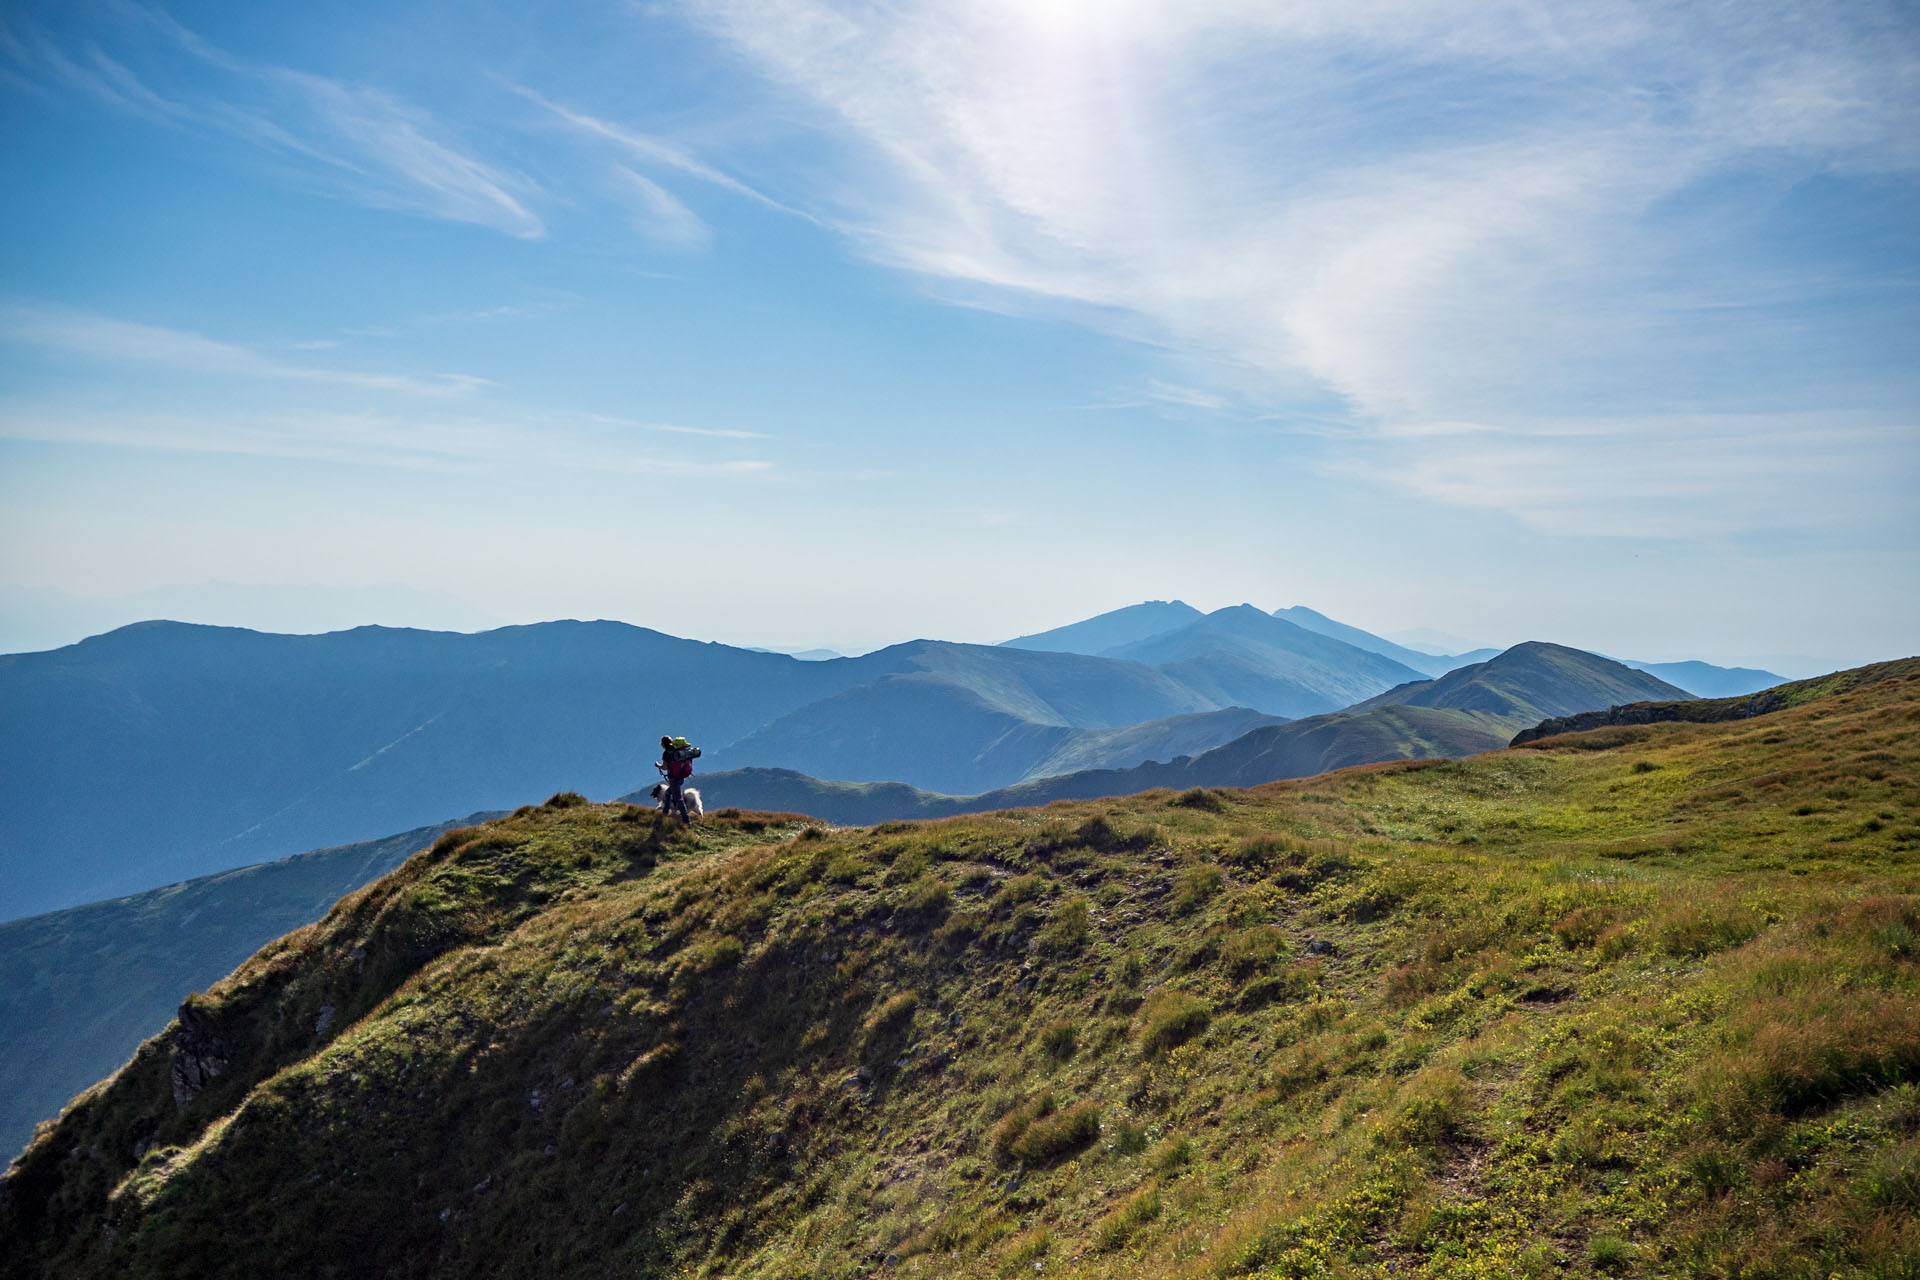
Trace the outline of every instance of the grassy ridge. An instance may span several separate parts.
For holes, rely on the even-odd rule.
[[[0,1098],[0,1150],[18,1151],[41,1120],[54,1115],[75,1092],[115,1070],[131,1047],[165,1027],[184,993],[212,984],[277,935],[320,918],[342,896],[387,872],[456,824],[446,823],[360,844],[331,848],[176,884],[136,895],[0,924],[0,1075],[9,1086]]]
[[[0,1195],[5,1273],[849,1276],[887,1267],[902,1275],[1381,1276],[1636,1275],[1911,1276],[1920,1264],[1920,662],[1893,677],[1752,721],[1619,727],[1465,761],[1381,765],[1243,792],[1194,791],[836,832],[775,815],[723,814],[696,837],[668,836],[640,811],[568,798],[444,840],[192,1002],[189,1016],[40,1136]]]
[[[1889,662],[1836,672],[1806,680],[1784,683],[1753,693],[1722,698],[1679,701],[1638,701],[1608,708],[1545,719],[1519,732],[1510,745],[1521,746],[1544,738],[1614,726],[1672,722],[1716,723],[1751,718],[1830,697],[1884,679],[1901,680],[1910,668],[1910,662]]]

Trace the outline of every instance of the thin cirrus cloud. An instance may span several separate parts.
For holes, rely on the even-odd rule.
[[[425,109],[387,91],[284,67],[256,64],[230,56],[160,11],[136,4],[108,4],[98,38],[112,41],[118,58],[93,38],[58,39],[27,15],[0,16],[0,63],[17,79],[42,88],[75,91],[159,125],[232,136],[290,167],[296,180],[314,183],[364,205],[486,227],[523,239],[544,238],[547,228],[527,202],[545,193],[531,178],[483,160],[460,143],[450,128]]]
[[[1826,302],[1861,282],[1805,270],[1758,232],[1729,257],[1674,207],[1715,197],[1732,174],[1911,178],[1920,168],[1920,39],[1901,5],[1871,2],[1834,11],[1780,1],[1712,8],[1670,1],[1362,0],[1344,4],[991,3],[886,9],[835,0],[688,0],[687,8],[842,148],[830,185],[810,194],[879,261],[1006,299],[1059,307],[1163,350],[1191,407],[1222,397],[1282,417],[1315,388],[1342,406],[1350,446],[1333,466],[1440,502],[1504,508],[1531,522],[1624,532],[1632,523],[1592,516],[1631,457],[1687,475],[1688,532],[1766,522],[1747,486],[1798,471],[1837,499],[1883,451],[1913,456],[1913,424],[1878,421],[1863,438],[1834,434],[1840,464],[1804,469],[1824,430],[1735,405],[1788,387],[1802,404],[1818,368],[1801,367],[1803,340],[1751,297],[1772,290],[1792,304]],[[1741,355],[1750,386],[1716,385],[1699,371]],[[1714,427],[1663,434],[1680,413]],[[1864,393],[1834,381],[1835,409]],[[1727,216],[1719,233],[1741,236],[1741,216]],[[1744,448],[1765,456],[1731,463],[1723,455]],[[1433,465],[1458,463],[1457,478],[1437,478]],[[1419,434],[1428,423],[1476,426]]]
[[[294,363],[250,347],[194,333],[81,312],[14,305],[0,308],[0,343],[59,351],[103,369],[132,365],[231,385],[232,380],[293,381],[392,395],[412,404],[403,411],[239,411],[223,408],[231,387],[189,414],[144,409],[94,412],[17,398],[0,406],[0,438],[164,450],[347,462],[389,468],[468,471],[478,468],[523,467],[533,458],[561,468],[688,478],[753,476],[771,473],[774,465],[763,457],[698,457],[667,441],[704,441],[723,451],[770,439],[764,432],[642,420],[614,415],[498,404],[482,412],[447,413],[431,405],[496,389],[490,380],[461,374],[395,374]]]
[[[642,437],[663,433],[755,438],[751,434],[630,422],[593,415],[540,412],[448,415],[309,411],[232,414],[202,407],[192,412],[149,411],[93,413],[68,406],[0,405],[0,438],[61,444],[333,462],[390,469],[470,475],[488,471],[524,474],[529,468],[683,479],[740,480],[775,476],[774,463],[762,457],[694,457],[681,450],[647,446]]]
[[[268,356],[253,348],[186,331],[128,321],[81,311],[0,306],[0,341],[53,349],[104,361],[157,366],[178,373],[227,375],[260,379],[309,382],[427,397],[461,396],[492,384],[486,378],[463,374],[393,374],[292,363]]]
[[[578,139],[610,147],[637,164],[667,168],[779,212],[807,219],[807,214],[783,204],[755,188],[697,158],[685,148],[669,140],[624,126],[560,103],[522,85],[508,85],[510,90],[568,128]],[[632,170],[620,165],[621,171],[635,177]]]
[[[1480,424],[1429,424],[1382,433],[1361,447],[1374,456],[1349,455],[1332,469],[1386,480],[1401,490],[1452,506],[1510,512],[1535,529],[1558,535],[1709,538],[1735,527],[1820,534],[1857,522],[1863,505],[1900,512],[1920,480],[1920,458],[1913,424],[1864,413],[1655,415],[1625,420],[1565,420],[1513,430]]]
[[[711,239],[710,229],[702,219],[677,198],[657,183],[624,165],[614,164],[611,168],[610,189],[612,198],[628,210],[635,229],[645,236],[666,245],[683,248],[703,245]]]

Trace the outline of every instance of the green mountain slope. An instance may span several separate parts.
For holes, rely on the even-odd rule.
[[[1546,719],[1637,701],[1686,699],[1687,691],[1614,661],[1584,651],[1542,642],[1527,642],[1514,647],[1485,662],[1455,670],[1438,679],[1404,685],[1356,704],[1349,710],[1362,712],[1385,706],[1404,705],[1469,711],[1511,723],[1515,729]]]
[[[1063,800],[1125,795],[1153,787],[1250,786],[1372,762],[1470,755],[1503,747],[1518,733],[1551,716],[1649,697],[1686,696],[1654,678],[1598,656],[1558,646],[1533,642],[1435,681],[1410,682],[1346,711],[1260,728],[1187,759],[1176,756],[1127,768],[1093,768],[1047,776],[1042,765],[1025,781],[976,793],[966,785],[886,788],[822,781],[793,770],[749,769],[708,774],[706,784],[715,804],[791,809],[840,823],[982,812]],[[886,761],[877,751],[865,761],[875,776]]]
[[[1174,717],[1227,709],[1173,678],[1140,664],[1074,654],[918,641],[868,656],[906,669],[783,715],[712,756],[716,767],[794,767],[854,780],[889,779],[942,791],[979,791],[1024,778],[1054,758],[1072,758],[1078,748],[1097,754],[1115,730],[1130,730],[1152,755],[1157,742],[1213,737],[1202,720],[1174,727],[1156,723]],[[1230,716],[1217,723],[1228,728],[1239,721]]]
[[[1108,1276],[1903,1275],[1920,1263],[1914,1172],[1920,1153],[1920,661],[1904,674],[1747,722],[1629,726],[1463,761],[1378,766],[1245,792],[1153,792],[1122,801],[827,833],[770,815],[722,815],[696,836],[660,833],[637,811],[567,798],[445,839],[184,1006],[181,1020],[37,1139],[0,1188],[0,1274],[263,1276],[1004,1275]]]
[[[328,845],[373,838],[570,786],[610,796],[646,777],[650,748],[666,725],[708,743],[731,741],[775,716],[893,670],[887,659],[814,663],[671,637],[626,624],[559,622],[467,635],[371,627],[319,636],[266,635],[238,629],[167,623],[140,624],[49,653],[0,656],[0,808],[8,815],[8,839],[0,849],[0,916],[28,916]]]
[[[852,781],[889,780],[948,794],[972,794],[1039,776],[1202,751],[1229,741],[1254,727],[1282,720],[1240,707],[1165,717],[1114,728],[1086,728],[1057,723],[1051,709],[1028,710],[1051,718],[1040,723],[987,701],[972,689],[931,673],[889,677],[792,713],[714,755],[713,763],[727,768],[812,770]]]
[[[1285,723],[1284,719],[1243,708],[1231,708],[1220,711],[1178,716],[1110,730],[1084,730],[1026,772],[1028,781],[1086,770],[1112,768],[1199,754],[1235,740],[1254,729]]]
[[[1122,768],[1092,768],[1030,780],[976,794],[945,794],[895,783],[854,783],[818,780],[791,770],[747,769],[708,774],[699,781],[709,805],[794,810],[837,823],[867,823],[895,819],[936,817],[1131,794],[1148,789],[1253,785],[1313,775],[1356,764],[1474,754],[1507,746],[1513,731],[1510,722],[1476,713],[1416,707],[1388,707],[1358,715],[1336,713],[1256,729],[1202,754]]]
[[[363,840],[564,788],[611,796],[649,779],[652,745],[663,731],[687,734],[712,753],[763,726],[846,691],[901,676],[932,677],[1026,723],[1104,729],[1229,705],[1137,664],[1064,654],[920,641],[853,658],[813,661],[682,639],[619,623],[558,622],[466,635],[370,627],[326,635],[292,636],[170,623],[140,624],[49,653],[0,656],[0,772],[0,809],[9,816],[8,840],[0,846],[0,918],[38,914],[340,842]],[[965,759],[992,744],[962,738]]]
[[[370,842],[316,851],[101,903],[0,924],[0,1081],[0,1150],[16,1151],[28,1141],[36,1124],[56,1115],[68,1099],[124,1062],[132,1046],[164,1029],[184,995],[212,984],[273,938],[319,919],[342,897],[392,870],[449,829],[498,816],[484,813]]]
[[[1523,730],[1511,740],[1515,747],[1558,735],[1607,728],[1662,723],[1718,723],[1751,718],[1825,699],[1866,685],[1902,680],[1911,672],[1911,659],[1865,666],[1805,680],[1779,684],[1753,694],[1708,700],[1644,701],[1551,718]]]

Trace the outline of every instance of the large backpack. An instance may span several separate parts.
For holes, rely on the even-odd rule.
[[[702,755],[699,747],[691,745],[685,737],[674,737],[663,757],[669,764],[688,763]]]

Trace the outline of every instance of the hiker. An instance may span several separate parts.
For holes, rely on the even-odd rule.
[[[665,777],[667,790],[661,801],[661,811],[670,815],[677,812],[688,825],[693,820],[682,792],[683,785],[693,772],[692,761],[700,755],[700,749],[693,746],[684,738],[663,735],[661,739],[662,758],[656,767]]]

